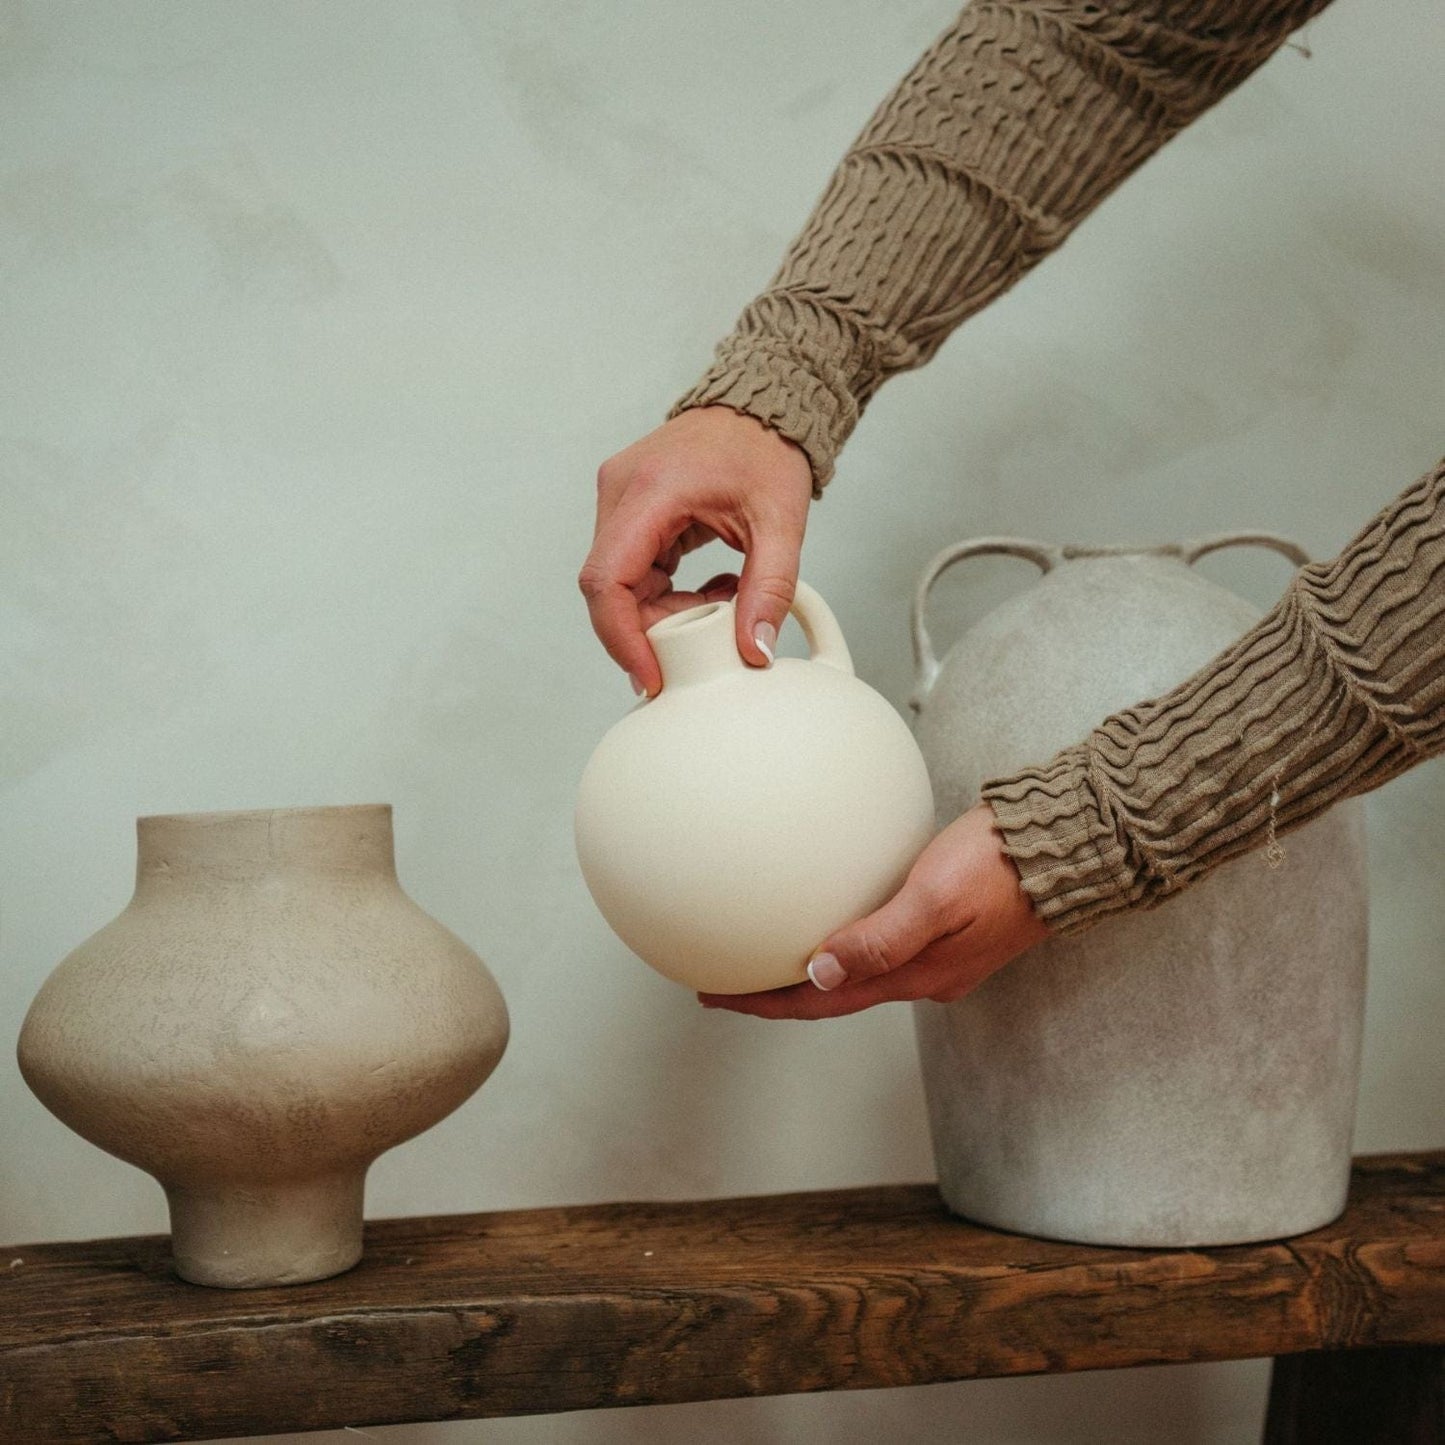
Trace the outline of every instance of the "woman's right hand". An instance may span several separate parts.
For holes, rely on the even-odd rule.
[[[599,470],[596,526],[592,548],[578,578],[595,631],[612,658],[630,675],[635,692],[656,695],[662,676],[644,630],[664,616],[697,603],[737,595],[737,646],[745,662],[768,666],[779,630],[792,603],[812,486],[811,468],[803,450],[751,416],[714,405],[685,411],[605,462]],[[674,591],[672,577],[683,556],[715,539],[745,554],[741,575],[722,573],[695,591]]]

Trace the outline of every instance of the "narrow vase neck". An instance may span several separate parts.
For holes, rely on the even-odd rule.
[[[138,819],[137,889],[182,877],[194,881],[241,882],[300,872],[323,874],[372,875],[394,880],[392,817],[390,805],[357,806],[151,816]]]
[[[655,624],[647,635],[657,657],[662,674],[664,691],[750,670],[737,650],[735,631],[735,608],[732,602],[705,604],[676,614]]]

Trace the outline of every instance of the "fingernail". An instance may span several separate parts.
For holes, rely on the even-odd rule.
[[[760,622],[755,627],[753,637],[755,644],[765,655],[770,666],[774,660],[774,650],[777,639],[777,628],[769,622]]]
[[[629,674],[629,680],[635,695],[640,696],[645,696],[646,692],[645,686],[635,674]]]
[[[808,976],[817,988],[824,991],[831,991],[846,981],[847,976],[842,966],[834,955],[827,953],[819,953],[809,963],[807,967]]]

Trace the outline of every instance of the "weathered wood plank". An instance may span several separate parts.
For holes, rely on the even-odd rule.
[[[912,1383],[1378,1346],[1445,1345],[1445,1152],[1359,1160],[1349,1210],[1334,1225],[1288,1242],[1195,1251],[1121,1250],[1052,1243],[989,1231],[948,1216],[931,1185],[698,1202],[621,1204],[369,1223],[363,1263],[341,1278],[285,1289],[228,1293],[185,1284],[170,1275],[164,1237],[14,1247],[0,1256],[0,1441],[160,1441]]]

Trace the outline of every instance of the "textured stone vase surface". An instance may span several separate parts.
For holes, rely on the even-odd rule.
[[[1286,861],[1272,871],[1259,853],[1242,855],[1156,910],[1118,917],[1074,939],[1057,938],[1021,957],[962,1001],[915,1004],[915,1021],[941,1187],[951,1208],[978,1221],[1030,1234],[1101,1244],[1177,1246],[1230,1243],[1289,1235],[1325,1224],[1344,1208],[1359,1067],[1367,943],[1367,903],[1362,806],[1352,801],[1285,837]],[[1196,559],[1225,545],[1259,544],[1305,562],[1297,547],[1278,538],[1244,535],[1181,546],[1115,552],[994,538],[962,544],[937,556],[919,581],[913,618],[918,677],[916,734],[929,766],[942,824],[973,803],[984,780],[1048,758],[1081,739],[1108,714],[1171,689],[1248,629],[1256,611],[1193,569]],[[938,664],[925,622],[929,591],[941,573],[964,558],[1008,554],[1034,563],[1042,577],[973,625]]]
[[[508,1038],[508,1018],[500,992],[480,958],[403,893],[394,869],[390,807],[360,806],[141,818],[136,890],[127,908],[56,967],[32,1004],[19,1039],[19,1062],[27,1082],[49,1109],[87,1140],[156,1176],[169,1199],[175,1269],[196,1284],[242,1287],[304,1282],[345,1271],[361,1256],[364,1176],[378,1154],[438,1122],[477,1089],[497,1064]]]
[[[606,735],[583,772],[576,809],[576,842],[582,872],[601,913],[631,950],[664,975],[703,992],[742,993],[801,982],[811,954],[830,932],[875,908],[894,892],[933,832],[933,805],[926,768],[906,722],[884,698],[857,678],[837,621],[815,591],[800,583],[793,609],[811,646],[810,660],[783,656],[767,669],[749,667],[737,653],[733,603],[704,604],[656,623],[647,633],[662,669],[664,689],[629,713]]]

